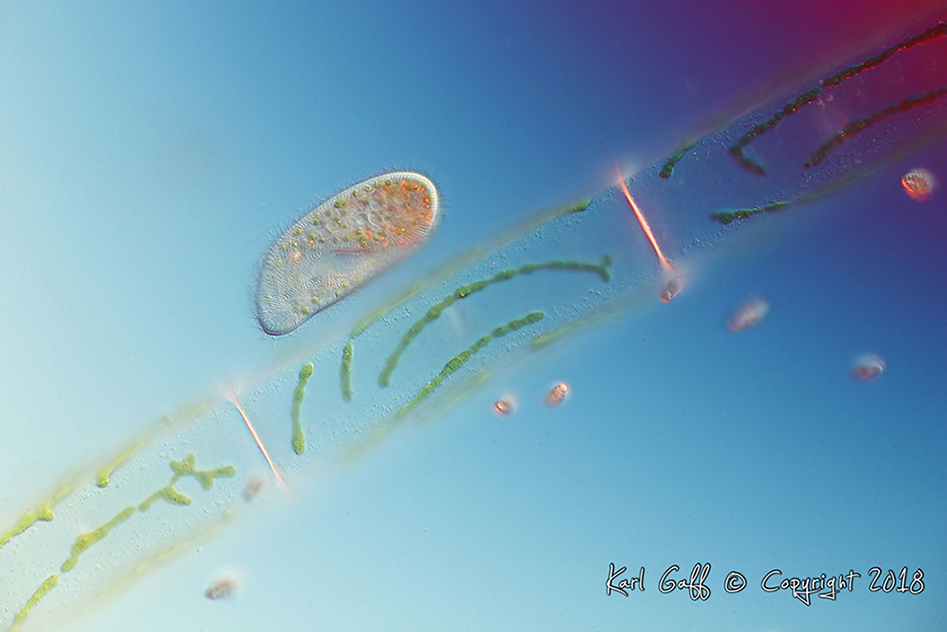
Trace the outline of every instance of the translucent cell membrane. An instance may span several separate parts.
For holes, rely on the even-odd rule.
[[[832,71],[790,90],[724,128],[684,146],[681,151],[588,200],[551,209],[510,228],[478,248],[455,257],[366,314],[347,336],[308,351],[298,363],[277,369],[253,387],[200,402],[157,424],[153,433],[131,440],[127,449],[64,482],[16,514],[5,512],[0,530],[0,627],[40,629],[114,593],[145,571],[181,553],[245,511],[288,492],[332,458],[357,459],[400,423],[419,417],[428,418],[510,365],[561,338],[613,314],[641,307],[660,307],[686,288],[684,271],[697,254],[747,222],[765,221],[767,213],[790,213],[796,206],[848,184],[944,132],[947,44],[943,19],[933,19]],[[338,195],[290,228],[266,255],[257,296],[262,327],[270,333],[286,333],[364,281],[413,244],[378,245],[366,234],[375,202],[366,202],[367,223],[336,227],[342,234],[309,230],[337,210]],[[436,217],[436,192],[428,181],[393,173],[346,190],[353,199],[386,193],[386,181],[403,177],[423,190],[399,205],[428,229]],[[314,244],[337,237],[352,245],[321,251]],[[551,405],[563,400],[569,390],[563,383],[550,391]],[[382,220],[388,240],[401,224]],[[512,402],[497,403],[497,411],[511,413]]]
[[[911,199],[920,202],[926,202],[931,199],[937,187],[937,180],[931,172],[922,168],[918,168],[909,172],[902,177],[902,184],[905,191]]]
[[[434,228],[438,215],[438,194],[432,182],[420,174],[396,171],[354,185],[331,197],[295,223],[272,245],[262,264],[256,295],[257,312],[260,324],[267,333],[277,335],[288,333],[315,314],[338,301],[407,255],[426,239]]]

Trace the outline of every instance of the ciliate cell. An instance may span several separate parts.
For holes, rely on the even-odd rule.
[[[325,201],[293,225],[277,239],[264,257],[256,292],[257,317],[265,333],[276,335],[289,333],[315,314],[343,298],[404,257],[426,240],[437,222],[439,202],[435,185],[423,175],[407,172],[396,172],[379,176],[348,188]]]
[[[263,488],[264,480],[261,476],[254,476],[248,480],[244,489],[243,497],[246,502],[250,502],[253,501]]]
[[[906,192],[913,200],[921,202],[930,200],[933,193],[937,185],[936,179],[932,173],[926,169],[918,168],[910,171],[902,177],[901,182]]]
[[[497,400],[493,407],[495,413],[499,416],[503,417],[507,416],[513,412],[515,407],[513,399],[506,397]]]
[[[681,289],[682,285],[679,277],[673,277],[667,281],[663,287],[659,297],[661,301],[667,303],[671,302]]]
[[[548,392],[545,399],[547,406],[551,407],[555,407],[561,404],[565,400],[569,393],[569,387],[564,381],[553,386]]]
[[[737,308],[726,324],[727,329],[732,332],[737,332],[754,327],[760,323],[768,314],[771,308],[769,301],[761,297],[754,297],[746,300]]]
[[[0,537],[0,628],[52,629],[48,617],[67,618],[98,593],[136,581],[144,568],[166,564],[172,552],[195,556],[192,536],[214,537],[227,523],[304,503],[314,485],[290,489],[276,465],[293,468],[291,482],[322,479],[329,449],[359,457],[381,442],[409,412],[430,398],[422,420],[445,414],[450,405],[534,356],[540,347],[652,304],[660,291],[669,299],[680,289],[675,272],[703,262],[747,222],[765,223],[828,195],[893,162],[934,134],[943,135],[943,101],[933,101],[947,81],[947,65],[915,64],[909,73],[902,64],[906,52],[936,46],[928,60],[943,59],[943,20],[928,39],[917,29],[893,49],[873,48],[833,76],[803,85],[676,152],[669,160],[629,175],[625,183],[642,216],[655,224],[651,235],[614,190],[604,191],[577,205],[569,203],[510,224],[365,312],[348,339],[336,338],[341,323],[314,341],[296,340],[253,375],[262,380],[220,400],[218,389],[130,438],[127,447],[89,464],[89,470],[43,492],[34,481],[21,506],[4,506]],[[421,241],[438,216],[434,188],[411,174],[402,179],[387,176],[345,190],[277,239],[259,272],[260,324],[272,334],[288,332],[331,301],[338,300]],[[315,362],[300,413],[313,444],[298,456],[287,436],[303,356]],[[478,222],[518,216],[501,184],[484,178],[476,182],[495,200],[499,211],[472,203],[457,213],[485,214]],[[400,361],[400,381],[383,390],[374,379],[397,348],[423,326],[424,332]],[[242,506],[259,491],[252,478],[265,461],[271,466],[274,490],[263,489],[252,503],[270,502],[260,508]],[[548,384],[532,394],[554,406],[568,398],[568,386]],[[342,346],[341,396],[325,383]],[[57,466],[45,456],[41,441],[30,457],[46,470]],[[878,376],[884,364],[876,360],[855,373],[866,378]],[[368,211],[356,224],[347,213],[361,203]],[[842,137],[825,121],[850,121]],[[219,572],[194,588],[194,599],[218,578]],[[263,447],[270,436],[275,465]],[[397,218],[385,217],[388,206],[401,213]],[[161,478],[170,458],[180,460]],[[237,574],[237,594],[247,588]],[[631,360],[647,367],[647,356]]]
[[[878,355],[874,353],[865,353],[855,359],[852,365],[851,372],[853,378],[859,381],[866,382],[872,381],[878,378],[884,371],[886,367],[885,361]]]
[[[205,590],[204,595],[208,600],[218,600],[229,596],[236,589],[236,582],[232,577],[224,576],[218,579]]]

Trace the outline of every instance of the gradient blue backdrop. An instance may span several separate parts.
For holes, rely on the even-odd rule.
[[[944,518],[947,219],[943,192],[927,205],[909,201],[897,181],[907,169],[923,164],[947,182],[941,141],[763,235],[761,243],[719,247],[723,256],[679,302],[586,333],[471,398],[429,430],[402,432],[359,467],[341,474],[147,577],[120,600],[69,630],[190,629],[482,630],[823,629],[943,629],[946,617]],[[0,345],[0,515],[5,523],[89,454],[106,454],[173,406],[254,372],[292,342],[268,340],[254,325],[250,298],[256,267],[275,230],[290,223],[315,198],[387,169],[418,169],[436,180],[448,205],[436,239],[396,281],[542,207],[598,192],[611,181],[615,163],[648,165],[724,112],[734,113],[796,79],[845,58],[935,3],[733,2],[698,8],[692,2],[510,3],[241,3],[10,2],[0,5],[0,299],[4,314]],[[790,576],[862,572],[858,591],[807,608],[784,593],[764,594],[756,583],[772,567]],[[706,603],[657,592],[657,577],[673,563],[688,571],[697,562],[711,562],[713,595]],[[866,593],[868,567],[924,569],[928,589],[919,596]],[[732,337],[721,325],[736,302],[755,292],[770,297],[774,312],[759,328]],[[628,598],[604,595],[609,562],[647,570],[648,590]],[[218,568],[233,566],[246,578],[237,599],[210,603],[201,594]],[[857,384],[848,377],[850,359],[868,349],[884,356],[889,369],[876,384]],[[489,410],[499,390],[519,392],[523,408],[512,418],[498,419]],[[538,405],[546,388],[559,379],[571,384],[573,395],[559,410]],[[724,595],[720,583],[730,569],[744,571],[751,585],[739,595]]]

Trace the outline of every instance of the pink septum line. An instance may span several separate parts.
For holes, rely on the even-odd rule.
[[[619,181],[622,190],[636,217],[640,225],[656,254],[663,268],[673,274],[677,275],[676,271],[664,255],[661,250],[646,219],[633,199],[626,185],[623,177],[619,173]]]
[[[272,461],[252,424],[248,418],[234,392],[231,389],[228,394],[241,416],[253,439],[274,474],[282,489],[286,492],[287,486],[282,476]]]
[[[669,302],[679,293],[683,285],[683,276],[675,269],[664,255],[645,217],[632,197],[622,176],[618,173],[618,179],[622,190],[640,226],[650,243],[662,267],[670,276],[660,294],[660,299],[664,302]]]

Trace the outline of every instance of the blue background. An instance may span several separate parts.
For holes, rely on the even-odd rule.
[[[357,467],[335,471],[149,576],[71,630],[188,629],[486,630],[810,629],[941,629],[945,621],[944,504],[947,221],[943,192],[925,205],[907,199],[898,179],[920,164],[947,181],[941,141],[753,240],[715,246],[721,256],[678,301],[589,331],[497,380],[433,425],[398,433]],[[0,7],[0,300],[5,322],[0,339],[0,513],[4,527],[68,471],[140,434],[163,412],[233,381],[252,381],[299,340],[270,340],[256,328],[250,299],[260,257],[274,236],[320,197],[388,169],[417,169],[436,180],[447,206],[432,244],[393,276],[393,283],[543,207],[599,192],[612,183],[615,165],[649,166],[725,113],[738,113],[787,84],[854,55],[931,4],[733,2],[695,10],[690,2],[542,3],[348,3],[345,9],[307,3],[6,3]],[[790,576],[862,572],[856,592],[806,607],[786,594],[763,594],[757,581],[773,567]],[[688,571],[696,562],[712,563],[710,600],[657,592],[657,577],[673,563]],[[867,593],[867,570],[923,567],[927,589],[922,595]],[[740,299],[760,292],[771,299],[774,311],[760,327],[732,336],[721,325]],[[604,594],[608,564],[647,569],[647,590],[628,598]],[[848,375],[850,360],[865,350],[883,355],[889,370],[874,384],[855,383]],[[233,600],[210,602],[201,593],[220,568],[238,568],[242,586]],[[573,389],[567,404],[550,411],[539,404],[548,386],[562,379]],[[490,413],[499,392],[518,392],[521,409],[503,420]],[[743,571],[751,585],[737,596],[722,593],[722,579],[731,568]],[[341,326],[315,320],[307,326],[333,338]],[[356,296],[368,306],[377,289]]]

